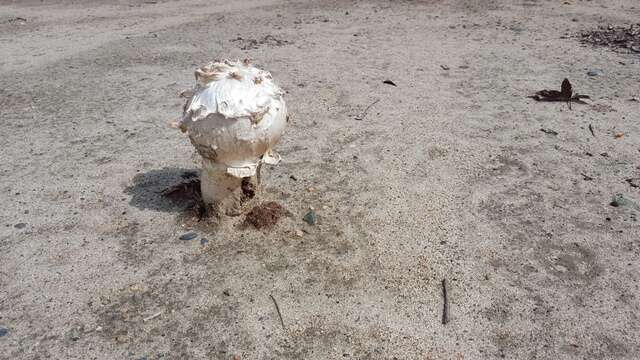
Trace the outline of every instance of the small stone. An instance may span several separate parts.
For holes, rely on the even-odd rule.
[[[612,200],[609,205],[613,206],[614,207],[625,207],[633,209],[640,211],[640,206],[636,204],[636,203],[629,199],[625,198],[623,194],[616,194],[612,199]]]
[[[14,228],[18,229],[22,229],[26,227],[27,224],[25,223],[18,223],[14,225]]]
[[[197,233],[192,231],[190,232],[188,232],[180,236],[179,239],[182,240],[186,241],[191,240],[197,237]]]
[[[622,195],[620,194],[616,194],[613,198],[609,205],[613,206],[614,207],[618,207],[622,205],[624,201],[624,199]]]
[[[311,210],[303,217],[303,221],[304,221],[310,225],[315,225],[317,221],[317,216],[315,212],[316,211]]]
[[[295,235],[298,237],[302,237],[304,236],[304,232],[302,230],[298,229],[295,230]]]
[[[74,327],[68,332],[68,336],[72,341],[76,341],[80,339],[81,334],[81,330],[80,328],[76,328]]]
[[[599,76],[603,74],[602,70],[598,69],[592,69],[587,72],[588,77],[589,76],[593,76],[591,77]]]
[[[230,292],[228,290],[224,290],[223,293],[225,296],[230,296]]]
[[[119,343],[125,343],[129,341],[128,336],[124,335],[119,335],[115,337],[115,341]]]
[[[9,331],[8,330],[8,329],[1,327],[0,328],[0,337],[3,337],[7,335]]]
[[[205,238],[201,238],[200,243],[203,246],[207,244],[208,244],[209,240]]]

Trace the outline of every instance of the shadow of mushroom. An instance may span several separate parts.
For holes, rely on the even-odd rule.
[[[167,190],[176,186],[188,186],[198,180],[198,171],[193,169],[188,169],[173,167],[166,167],[161,169],[156,169],[137,174],[133,179],[133,184],[124,189],[125,194],[132,195],[129,204],[140,209],[147,209],[165,212],[179,212],[193,206],[193,198],[186,196],[179,198],[173,198],[165,194]]]

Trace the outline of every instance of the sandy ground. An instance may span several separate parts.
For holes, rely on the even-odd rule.
[[[0,203],[0,359],[636,359],[640,357],[639,238],[640,189],[624,180],[640,176],[640,101],[640,61],[638,55],[583,45],[571,35],[606,24],[627,25],[640,19],[640,7],[635,0],[551,1],[160,1],[125,0],[119,1],[3,1],[0,7]],[[285,161],[265,171],[263,200],[280,202],[291,214],[269,231],[242,227],[243,217],[230,218],[218,229],[184,226],[181,208],[159,194],[198,166],[186,136],[166,126],[182,112],[178,92],[192,84],[194,67],[217,57],[256,59],[286,91],[293,121],[278,148]],[[536,102],[526,96],[544,88],[557,88],[566,76],[578,92],[592,96],[591,105]],[[449,324],[442,325],[441,279],[447,279],[450,305]],[[301,220],[311,205],[318,213],[318,225],[308,225]],[[617,192],[630,201],[621,206],[609,206]],[[178,238],[190,229],[200,236],[187,242]],[[362,122],[354,118],[379,98]],[[285,328],[281,323],[270,295],[278,302]],[[590,69],[601,69],[599,76],[587,76]],[[389,78],[397,87],[381,83]]]

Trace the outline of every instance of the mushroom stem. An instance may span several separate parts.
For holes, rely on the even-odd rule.
[[[218,213],[232,216],[241,214],[243,205],[253,198],[258,188],[258,181],[257,176],[242,178],[235,177],[227,173],[225,166],[215,163],[203,157],[203,166],[201,174],[201,192],[204,203],[215,208]]]

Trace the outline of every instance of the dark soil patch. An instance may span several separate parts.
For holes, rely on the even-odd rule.
[[[590,31],[582,33],[580,41],[583,43],[601,46],[606,46],[618,50],[625,49],[632,52],[640,53],[640,24],[633,24],[627,27],[620,26],[616,27],[610,25],[606,28],[602,27],[597,30]]]
[[[278,202],[270,201],[254,207],[247,213],[245,221],[258,229],[273,227],[279,220],[283,216],[287,214],[287,212]]]
[[[208,218],[213,218],[218,213],[204,203],[201,192],[201,183],[199,178],[197,178],[197,173],[185,173],[182,177],[186,180],[176,185],[171,186],[163,191],[162,195],[177,205],[184,206],[184,211],[181,217],[181,222],[194,223],[199,222]]]
[[[256,192],[256,188],[255,184],[251,182],[250,178],[244,178],[243,177],[241,186],[242,194],[242,201],[246,201],[255,197]]]
[[[200,182],[199,178],[186,178],[186,181],[170,187],[166,189],[162,192],[162,195],[177,204],[184,204],[188,206],[192,206],[195,203],[202,201]]]

